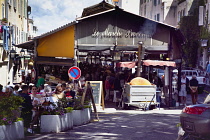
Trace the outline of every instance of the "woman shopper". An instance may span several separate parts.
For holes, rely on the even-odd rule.
[[[187,75],[183,74],[181,79],[179,95],[180,99],[180,105],[185,105],[186,107],[186,99],[187,93],[189,86],[189,79],[185,76]]]
[[[52,94],[53,97],[57,99],[60,99],[65,98],[65,93],[64,95],[63,89],[61,84],[59,84],[56,86],[55,93]]]

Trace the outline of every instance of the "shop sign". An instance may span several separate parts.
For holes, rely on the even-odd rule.
[[[79,79],[81,75],[81,71],[80,68],[79,68],[75,66],[73,67],[72,67],[68,70],[68,74],[71,79],[75,80]]]
[[[103,32],[99,32],[98,30],[94,29],[93,32],[92,37],[97,38],[113,38],[111,37],[120,38],[124,37],[127,38],[152,38],[152,35],[142,33],[138,32],[133,32],[132,30],[128,30],[124,32],[120,31],[120,29],[119,29],[116,31],[110,31],[110,29],[108,28]]]

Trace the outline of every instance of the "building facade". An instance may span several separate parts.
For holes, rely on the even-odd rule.
[[[31,10],[30,6],[28,6],[28,0],[0,0],[0,11],[1,29],[0,50],[0,74],[1,72],[0,79],[0,84],[4,85],[11,84],[20,77],[20,73],[18,77],[18,71],[16,70],[23,68],[19,66],[22,64],[17,61],[21,61],[20,54],[21,49],[17,48],[16,45],[27,41],[33,32],[33,27],[31,30],[29,25],[32,24],[28,21]],[[15,56],[12,59],[10,51],[11,52],[16,52]],[[22,52],[27,52],[27,50],[22,50]]]

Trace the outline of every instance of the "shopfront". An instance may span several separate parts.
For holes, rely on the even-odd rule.
[[[116,64],[120,62],[127,61],[133,62],[137,61],[136,65],[139,65],[137,57],[138,55],[144,60],[154,60],[171,61],[176,62],[176,67],[181,67],[181,47],[184,42],[184,38],[179,29],[172,26],[161,23],[127,12],[122,9],[117,7],[98,13],[91,14],[85,13],[88,15],[77,19],[77,22],[73,22],[59,28],[50,32],[37,37],[33,39],[34,61],[34,69],[37,71],[36,76],[47,72],[47,70],[54,70],[58,71],[62,69],[66,70],[72,66],[79,66],[79,62],[84,61],[95,64],[105,62],[113,67],[117,66]],[[164,67],[170,75],[172,71],[172,67]],[[168,94],[171,94],[170,83],[172,83],[172,79],[169,79],[169,90]],[[141,41],[141,52],[139,52],[140,43]],[[93,65],[92,68],[93,68],[98,65]]]
[[[137,15],[132,14],[121,9],[117,7],[115,9],[111,9],[104,12],[99,13],[92,15],[86,17],[78,18],[78,22],[76,25],[76,46],[77,54],[88,53],[87,58],[92,54],[94,58],[98,58],[96,54],[101,57],[106,59],[111,57],[111,61],[114,62],[113,67],[117,66],[116,64],[123,61],[127,53],[128,54],[134,54],[133,58],[129,57],[126,61],[132,61],[127,63],[129,64],[136,61],[135,54],[142,53],[138,56],[141,56],[143,60],[169,61],[174,63],[176,67],[181,67],[181,47],[184,42],[184,38],[180,31],[175,27],[154,21]],[[171,74],[174,66],[163,66],[162,68],[166,71],[167,79],[167,86],[169,90],[167,90],[170,98],[172,93],[172,84]],[[141,52],[139,52],[139,41],[142,45]],[[77,59],[79,59],[85,56],[77,55]],[[139,61],[136,62],[137,66]],[[126,62],[122,63],[126,65]]]

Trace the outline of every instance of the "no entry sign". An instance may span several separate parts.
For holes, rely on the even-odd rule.
[[[70,78],[75,80],[80,78],[81,74],[81,72],[80,68],[79,68],[75,66],[73,67],[72,67],[68,70],[68,74]]]

